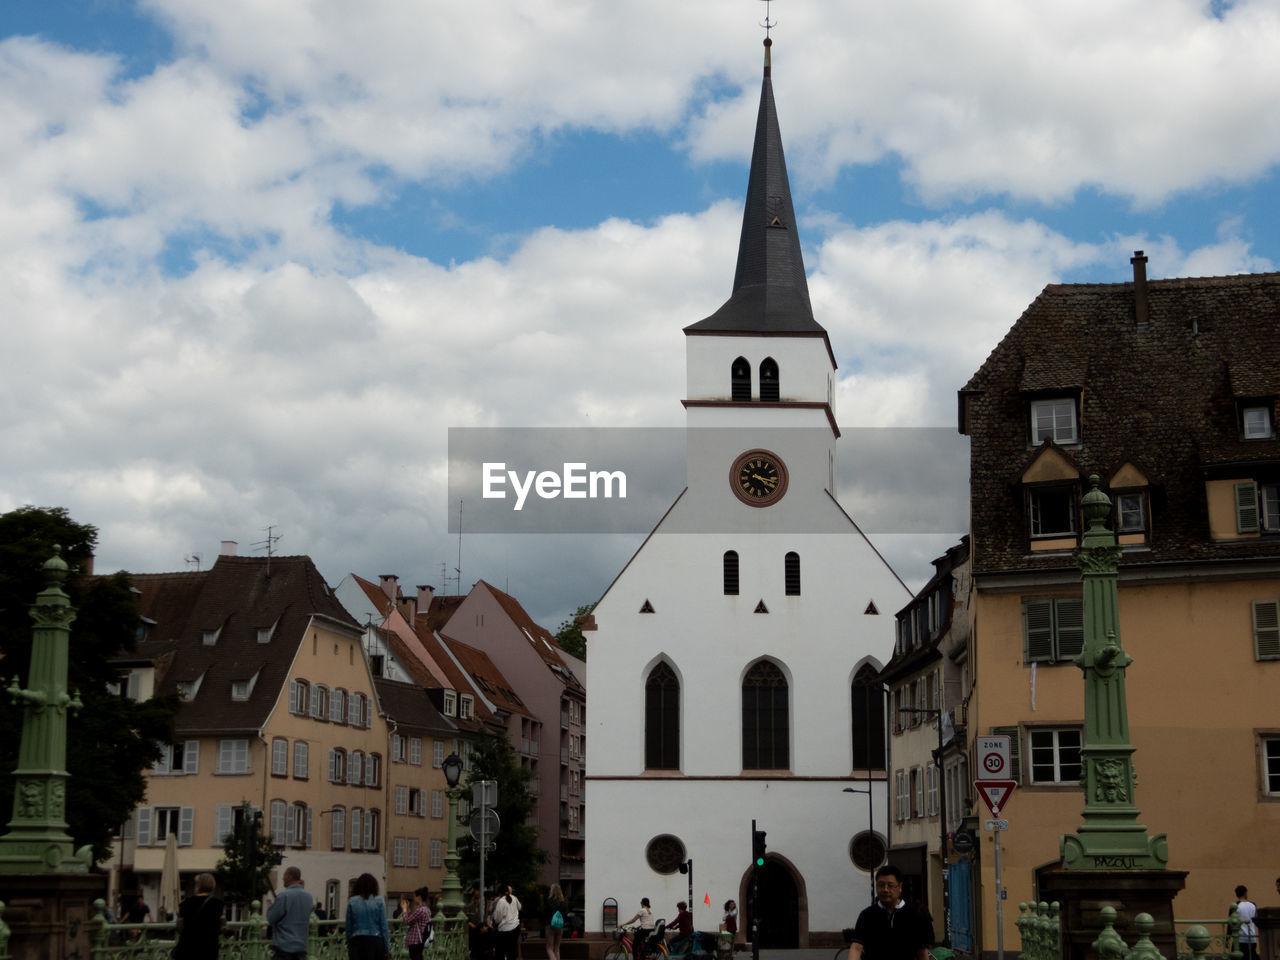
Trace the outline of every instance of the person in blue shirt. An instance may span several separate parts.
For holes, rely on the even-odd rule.
[[[313,906],[313,897],[303,888],[300,869],[296,866],[290,866],[285,869],[283,876],[284,889],[277,894],[266,915],[266,919],[272,930],[272,945],[276,960],[305,960],[309,933],[309,924]]]
[[[390,937],[385,901],[378,894],[378,880],[366,872],[354,881],[351,898],[347,902],[345,926],[349,960],[387,960],[390,956]]]

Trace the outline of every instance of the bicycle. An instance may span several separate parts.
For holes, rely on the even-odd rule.
[[[659,921],[650,933],[643,950],[640,960],[669,960],[669,954],[665,942],[665,921]],[[615,944],[606,951],[603,960],[632,960],[634,943],[633,932],[630,928],[621,928],[614,931]]]

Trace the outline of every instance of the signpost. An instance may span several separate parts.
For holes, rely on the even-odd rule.
[[[992,774],[1010,771],[1009,737],[977,737],[980,775],[974,782],[976,792],[991,812],[993,818],[998,818],[1016,787],[1016,782],[1010,779],[996,778]],[[1008,829],[1009,823],[1007,819],[988,819],[983,822],[984,830],[993,832],[994,852],[995,887],[998,892],[996,903],[997,954],[998,960],[1004,960],[1003,931],[1003,908],[1004,892],[1002,884],[1000,849],[1000,837],[1002,832]]]

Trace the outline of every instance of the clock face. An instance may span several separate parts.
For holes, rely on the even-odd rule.
[[[776,502],[786,492],[788,481],[787,470],[781,459],[771,451],[756,449],[742,454],[735,460],[730,473],[731,486],[738,498],[749,505],[762,507]]]

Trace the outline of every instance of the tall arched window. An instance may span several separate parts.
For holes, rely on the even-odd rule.
[[[864,665],[855,676],[851,690],[852,746],[852,768],[862,770],[884,770],[886,766],[885,694],[882,686],[877,680],[877,672],[869,665]]]
[[[801,594],[800,562],[799,554],[793,551],[787,553],[784,558],[784,584],[785,594],[789,596],[797,596]]]
[[[779,667],[770,661],[760,661],[751,667],[743,681],[742,695],[743,749],[743,769],[789,769],[789,717],[787,681]]]
[[[651,671],[646,682],[645,719],[645,769],[679,769],[679,700],[680,690],[679,681],[669,664],[660,661]]]
[[[737,596],[739,592],[739,558],[736,551],[730,550],[725,552],[723,559],[723,591],[725,595]]]
[[[770,357],[763,360],[760,366],[760,400],[765,401],[776,401],[780,400],[779,373],[777,362]]]
[[[738,357],[733,363],[731,369],[731,399],[735,401],[751,401],[751,370],[750,365],[744,357]]]

